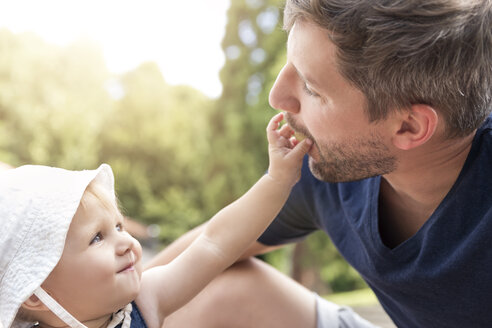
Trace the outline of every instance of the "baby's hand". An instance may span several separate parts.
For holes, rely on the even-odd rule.
[[[271,119],[267,127],[267,136],[269,144],[269,157],[270,161],[268,173],[273,179],[280,183],[285,184],[290,188],[299,180],[302,164],[302,160],[304,156],[309,150],[312,144],[311,140],[307,138],[300,142],[294,137],[294,131],[286,123],[278,130],[279,126],[284,117],[283,113],[279,113]]]

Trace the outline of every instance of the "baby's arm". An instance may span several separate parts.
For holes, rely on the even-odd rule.
[[[150,269],[143,274],[142,283],[143,288],[152,283],[152,290],[157,291],[158,308],[162,311],[164,315],[168,315],[189,301],[216,276],[233,263],[262,233],[278,213],[285,202],[294,184],[298,181],[303,157],[311,146],[311,141],[306,139],[299,143],[292,137],[293,133],[292,129],[286,125],[278,129],[283,117],[281,113],[273,117],[267,128],[270,164],[268,174],[264,175],[246,194],[219,212],[208,222],[204,231],[181,255],[167,265]]]
[[[208,222],[204,231],[199,238],[211,246],[220,263],[225,268],[234,262],[261,234],[276,216],[286,201],[294,184],[299,180],[303,157],[310,148],[310,139],[298,144],[293,136],[293,130],[286,124],[279,131],[278,127],[283,118],[282,112],[272,118],[267,128],[267,133],[269,144],[269,153],[270,163],[268,172],[246,193],[240,198],[220,211]]]

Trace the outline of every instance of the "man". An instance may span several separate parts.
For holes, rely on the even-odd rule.
[[[492,186],[492,120],[490,116],[492,101],[492,1],[486,0],[288,0],[285,9],[284,25],[288,32],[287,60],[270,93],[270,105],[284,111],[291,126],[314,141],[299,182],[276,220],[242,258],[248,261],[239,262],[214,281],[196,298],[170,318],[165,327],[372,327],[350,310],[328,303],[266,265],[248,257],[298,240],[317,229],[325,230],[341,253],[373,289],[385,310],[399,327],[491,327],[492,312],[487,310],[492,288]],[[193,240],[199,228],[187,234],[162,253],[151,265],[166,263]]]

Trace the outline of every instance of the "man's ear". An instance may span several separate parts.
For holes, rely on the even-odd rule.
[[[404,150],[408,150],[419,146],[425,143],[434,135],[438,122],[438,116],[436,111],[431,106],[420,104],[412,105],[410,109],[397,114],[397,125],[392,140],[394,145],[398,148]]]
[[[45,306],[39,299],[36,295],[32,295],[20,306],[24,309],[31,311],[49,311],[48,307]]]

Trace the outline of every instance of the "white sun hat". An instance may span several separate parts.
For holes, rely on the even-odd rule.
[[[28,165],[0,172],[0,312],[0,326],[5,328],[20,327],[20,323],[14,320],[21,304],[37,291],[59,261],[63,251],[66,237],[70,224],[86,188],[93,180],[97,180],[108,192],[114,199],[114,178],[110,165],[103,164],[96,170],[73,171],[45,166]]]

